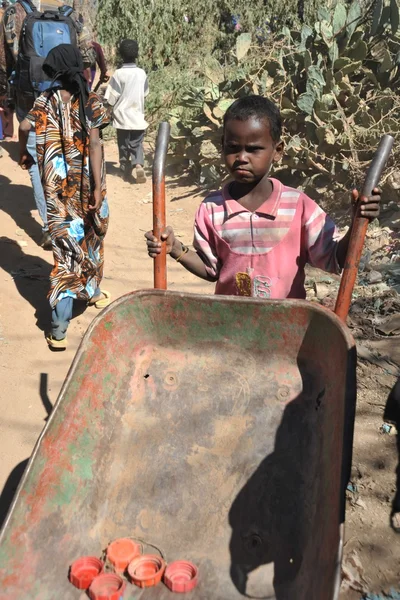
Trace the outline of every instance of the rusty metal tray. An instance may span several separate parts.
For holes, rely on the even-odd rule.
[[[79,599],[82,595],[67,581],[68,567],[75,558],[87,554],[99,555],[111,540],[124,536],[138,537],[158,547],[169,560],[184,558],[194,561],[200,568],[200,585],[189,595],[193,599],[232,600],[245,597],[284,600],[331,600],[338,596],[341,532],[344,515],[344,490],[350,462],[355,400],[355,352],[353,338],[338,318],[322,307],[298,300],[266,301],[243,298],[205,296],[156,291],[140,291],[120,298],[93,321],[81,344],[50,419],[38,441],[0,536],[0,599],[29,600]],[[124,598],[165,599],[173,595],[162,585],[145,591],[129,586]]]

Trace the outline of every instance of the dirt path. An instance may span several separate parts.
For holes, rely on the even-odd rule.
[[[72,321],[69,331],[69,348],[64,353],[53,353],[48,350],[43,330],[48,318],[48,307],[46,297],[47,279],[52,263],[52,254],[44,251],[36,244],[41,235],[38,216],[32,197],[29,176],[16,165],[17,144],[3,144],[5,151],[0,161],[0,208],[1,212],[0,233],[0,360],[2,417],[0,421],[0,490],[6,482],[10,474],[16,469],[15,477],[10,482],[10,493],[29,456],[54,402],[82,337],[97,310],[90,309]],[[111,209],[110,229],[106,241],[106,266],[104,287],[111,292],[114,299],[132,290],[152,287],[152,264],[146,253],[143,235],[151,226],[151,182],[141,186],[126,185],[116,174],[117,148],[110,143],[107,148],[109,198]],[[186,241],[190,242],[192,216],[199,199],[190,197],[171,203],[169,211],[177,231]],[[169,265],[169,288],[197,292],[212,291],[212,287],[192,277],[171,261]],[[186,195],[187,189],[181,188],[175,196]],[[170,199],[172,190],[167,193]]]
[[[3,518],[29,456],[50,412],[82,336],[96,312],[93,308],[74,319],[70,327],[68,351],[61,353],[50,353],[44,340],[43,331],[48,318],[48,307],[46,297],[47,279],[52,263],[52,256],[36,245],[41,233],[31,193],[29,177],[16,165],[17,144],[4,144],[5,151],[0,163],[0,346],[1,403],[2,417],[0,421],[0,487],[3,491],[0,506],[0,523]],[[361,387],[356,432],[354,464],[356,468],[360,503],[349,504],[347,529],[348,547],[358,553],[371,591],[380,591],[397,585],[400,580],[399,539],[389,526],[390,503],[395,489],[395,470],[397,462],[396,441],[394,436],[383,436],[378,432],[382,421],[382,408],[389,390],[377,380],[380,370],[362,370],[366,387]],[[134,186],[124,183],[116,174],[117,154],[115,144],[107,144],[108,185],[111,214],[110,228],[106,242],[106,266],[104,287],[111,292],[114,299],[131,290],[152,287],[152,265],[146,254],[143,234],[151,225],[151,185]],[[200,201],[191,188],[171,184],[168,189],[168,210],[171,223],[184,242],[190,242],[194,210]],[[169,265],[169,289],[212,293],[212,286],[197,280],[170,260]],[[360,598],[359,592],[346,598]]]

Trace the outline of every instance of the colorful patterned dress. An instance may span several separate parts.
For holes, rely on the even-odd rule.
[[[94,128],[103,129],[108,123],[108,113],[96,94],[90,93],[86,108],[87,122],[87,136],[83,131],[79,116],[79,99],[73,96],[68,104],[63,102],[59,91],[42,95],[36,102],[27,118],[36,129],[38,165],[41,175],[47,207],[48,223],[53,247],[54,265],[50,278],[49,300],[53,309],[60,299],[68,297],[86,300],[92,298],[100,285],[103,273],[104,255],[104,247],[103,242],[108,226],[109,213],[106,195],[105,166],[103,157],[102,176],[102,191],[103,201],[99,210],[94,213],[87,209],[94,186],[89,159],[89,142],[90,130]]]

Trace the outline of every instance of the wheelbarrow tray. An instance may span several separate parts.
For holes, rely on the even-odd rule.
[[[10,600],[80,599],[81,595],[67,580],[69,564],[80,555],[99,555],[111,540],[129,535],[157,547],[169,561],[186,558],[199,566],[199,585],[189,596],[194,599],[232,600],[245,597],[308,600],[330,600],[337,598],[340,575],[340,553],[345,487],[350,461],[355,399],[355,355],[353,338],[338,318],[324,308],[304,301],[262,301],[254,299],[195,295],[145,290],[121,297],[94,319],[81,344],[51,416],[35,448],[0,536],[0,598]],[[163,584],[145,591],[128,585],[124,598],[165,599],[173,596]]]

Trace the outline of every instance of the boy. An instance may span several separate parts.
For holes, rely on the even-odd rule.
[[[167,252],[190,272],[208,281],[216,281],[216,293],[267,298],[305,298],[305,263],[338,274],[344,266],[351,230],[340,240],[333,222],[317,204],[300,191],[285,186],[268,175],[273,163],[281,159],[285,147],[281,139],[282,124],[279,109],[268,99],[258,96],[250,96],[235,101],[224,115],[223,154],[227,168],[234,180],[222,189],[209,195],[200,206],[196,215],[194,229],[194,251],[189,250],[175,236],[171,227],[166,228],[159,242],[150,231],[146,235],[149,255],[154,259],[161,250],[161,241],[166,243]],[[362,198],[361,214],[373,220],[379,215],[380,192],[375,188],[373,198]],[[353,203],[358,199],[358,192],[353,190]]]
[[[105,99],[113,109],[113,127],[117,129],[117,135],[121,170],[125,181],[130,181],[133,170],[136,166],[136,183],[146,183],[146,177],[143,167],[144,163],[143,142],[145,131],[148,125],[144,118],[144,100],[149,91],[146,73],[136,65],[138,54],[138,43],[134,40],[125,39],[120,45],[119,51],[124,65],[114,73],[105,94]]]

